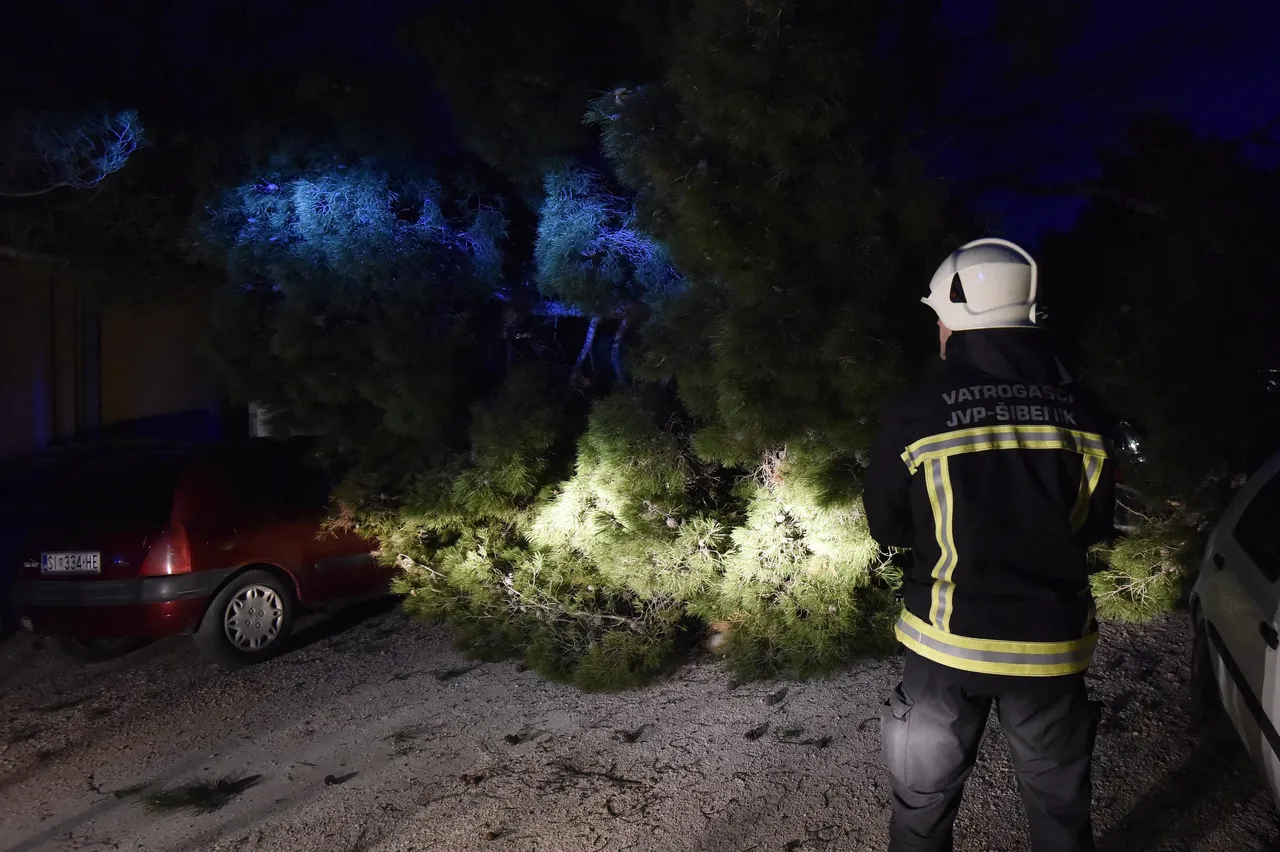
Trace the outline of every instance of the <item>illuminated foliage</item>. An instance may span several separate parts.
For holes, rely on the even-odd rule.
[[[582,169],[563,169],[550,172],[544,180],[544,196],[539,215],[535,254],[538,289],[549,298],[574,305],[590,314],[612,314],[627,304],[639,302],[652,309],[661,305],[682,283],[663,244],[639,228],[632,199],[608,190],[602,177]]]
[[[727,532],[708,495],[699,493],[698,467],[679,432],[658,422],[653,406],[625,390],[597,402],[578,448],[574,475],[536,510],[528,535],[534,544],[554,552],[572,552],[596,566],[608,587],[622,589],[642,600],[687,603],[705,598],[718,579],[720,555],[727,544]]]
[[[230,263],[252,270],[264,267],[280,271],[281,284],[290,282],[289,267],[323,270],[375,289],[415,284],[431,275],[447,286],[459,271],[492,287],[501,267],[500,241],[504,235],[504,220],[495,205],[476,205],[462,214],[442,208],[450,203],[442,186],[433,180],[413,174],[394,176],[371,160],[349,163],[333,155],[313,158],[302,168],[281,158],[269,164],[259,176],[233,190],[211,211],[210,234],[224,242]]]
[[[867,529],[859,500],[824,501],[821,482],[813,479],[826,467],[812,458],[798,458],[784,451],[767,456],[759,471],[740,488],[749,495],[744,522],[735,528],[716,596],[705,616],[728,633],[728,654],[743,673],[772,675],[786,672],[808,674],[829,672],[853,655],[892,647],[893,589],[897,581]]]
[[[1190,533],[1186,526],[1172,518],[1166,521],[1143,523],[1113,544],[1099,549],[1098,556],[1106,562],[1107,568],[1092,576],[1091,583],[1100,618],[1141,622],[1174,608],[1182,592],[1182,583],[1188,572],[1189,562],[1199,554],[1190,546]]]
[[[47,269],[77,267],[73,273],[78,290],[88,299],[143,299],[158,293],[172,296],[176,288],[192,290],[208,283],[207,270],[189,268],[184,241],[192,200],[209,175],[201,146],[161,130],[149,130],[134,110],[96,110],[32,114],[12,113],[0,133],[0,258],[40,264]]]

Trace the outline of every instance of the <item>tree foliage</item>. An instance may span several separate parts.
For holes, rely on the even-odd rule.
[[[334,524],[355,523],[379,539],[411,613],[452,624],[461,647],[480,657],[520,655],[541,673],[594,689],[642,683],[708,632],[741,674],[819,673],[890,645],[899,571],[867,533],[860,490],[874,415],[885,393],[919,373],[932,328],[917,299],[937,261],[976,230],[954,195],[972,187],[939,179],[939,152],[957,132],[955,113],[974,109],[964,141],[979,148],[1035,109],[995,110],[1060,44],[1074,4],[994,4],[980,29],[956,37],[944,3],[809,0],[506,4],[440,3],[405,32],[451,100],[465,154],[445,156],[437,135],[428,153],[397,81],[357,79],[334,67],[247,89],[246,114],[205,147],[183,140],[196,167],[185,182],[149,150],[103,188],[133,186],[132,200],[155,198],[164,179],[184,188],[140,215],[130,246],[165,240],[220,276],[211,309],[211,357],[233,397],[266,405],[280,429],[323,433],[324,459],[340,482]],[[1123,539],[1101,550],[1094,588],[1104,615],[1137,620],[1174,602],[1197,531],[1266,447],[1275,425],[1275,352],[1261,311],[1272,265],[1263,236],[1276,219],[1274,175],[1253,168],[1232,144],[1198,139],[1181,127],[1153,122],[1136,127],[1129,152],[1105,154],[1093,204],[1075,231],[1049,242],[1041,260],[1054,323],[1082,345],[1067,355],[1141,433],[1143,464],[1129,468]],[[974,53],[994,57],[986,109],[947,107]],[[199,200],[194,232],[174,233],[172,213]],[[94,218],[77,213],[55,230],[83,235]],[[1203,356],[1206,339],[1230,370]]]
[[[508,178],[530,199],[536,199],[546,171],[591,152],[596,142],[581,118],[590,98],[628,76],[660,73],[660,40],[666,31],[666,1],[630,0],[605,4],[588,0],[553,0],[536,4],[476,0],[437,4],[405,29],[404,38],[434,69],[437,84],[446,94],[458,120],[458,130],[467,147]]]
[[[1208,478],[1250,472],[1273,452],[1280,407],[1274,379],[1280,369],[1280,342],[1270,331],[1270,313],[1260,308],[1273,302],[1272,283],[1280,267],[1273,245],[1274,222],[1280,211],[1280,181],[1248,162],[1234,142],[1197,138],[1186,125],[1158,118],[1134,126],[1129,151],[1104,153],[1102,183],[1152,205],[1159,213],[1145,215],[1116,204],[1099,201],[1084,213],[1076,230],[1046,245],[1047,288],[1064,283],[1054,311],[1080,341],[1091,382],[1138,426],[1147,463],[1136,470],[1144,485],[1164,496],[1197,494]]]
[[[850,458],[867,440],[868,417],[887,384],[901,375],[904,327],[916,319],[896,306],[947,242],[945,201],[930,184],[920,162],[876,132],[892,133],[876,119],[895,114],[908,91],[883,88],[881,75],[914,58],[913,50],[882,47],[891,24],[878,3],[737,3],[706,0],[692,4],[674,25],[666,81],[619,89],[593,101],[590,118],[600,127],[605,150],[620,179],[636,192],[642,220],[663,240],[691,285],[652,334],[638,372],[649,379],[674,379],[683,403],[702,423],[695,441],[703,456],[729,465],[754,464],[766,453],[799,441],[840,449]]]
[[[141,119],[134,109],[66,115],[38,116],[12,115],[0,139],[0,197],[27,198],[43,195],[62,189],[88,189],[98,186],[105,178],[123,169],[135,152],[145,144],[146,136]]]
[[[1174,608],[1183,593],[1182,584],[1187,575],[1190,563],[1198,554],[1190,545],[1190,535],[1182,517],[1174,516],[1146,521],[1115,542],[1100,548],[1099,555],[1106,561],[1106,569],[1091,576],[1091,584],[1098,612],[1101,618],[1141,622]]]
[[[457,416],[485,386],[492,346],[482,330],[489,295],[501,269],[500,243],[505,223],[496,202],[457,197],[427,174],[401,168],[393,172],[372,160],[349,162],[336,153],[281,154],[210,207],[205,233],[207,250],[224,264],[230,284],[218,295],[213,336],[227,382],[242,398],[256,400],[311,429],[350,435],[353,425],[432,446],[447,446]]]
[[[689,331],[705,338],[720,326],[671,328],[691,315],[681,303],[697,285],[678,273],[665,244],[639,227],[635,203],[599,174],[581,168],[553,170],[545,179],[529,286],[504,280],[501,205],[452,192],[409,162],[386,164],[308,149],[282,152],[212,203],[204,220],[206,251],[224,264],[229,279],[216,302],[213,340],[229,387],[279,413],[279,424],[329,434],[332,458],[345,472],[344,498],[404,570],[400,585],[416,613],[457,623],[464,646],[480,654],[522,652],[538,670],[588,686],[619,687],[648,676],[694,637],[694,617],[733,627],[732,654],[745,671],[822,670],[859,648],[881,647],[889,593],[856,499],[856,443],[833,447],[820,409],[789,432],[751,437],[751,454],[733,460],[704,449],[709,428],[685,403],[684,376],[641,371],[630,385],[616,356],[629,316],[641,317],[634,348],[639,357],[655,359],[649,342]],[[612,322],[611,357],[595,360],[593,338],[602,316]],[[766,411],[772,387],[736,391]],[[837,357],[819,355],[804,366],[838,369]],[[770,459],[769,475],[750,475]]]
[[[1250,163],[1237,142],[1197,137],[1184,123],[1161,118],[1141,121],[1131,131],[1128,150],[1103,152],[1100,184],[1114,196],[1143,202],[1145,213],[1131,204],[1099,199],[1085,211],[1074,231],[1047,241],[1043,259],[1053,319],[1077,346],[1084,377],[1137,432],[1138,443],[1124,453],[1126,480],[1122,488],[1122,521],[1131,535],[1104,553],[1110,568],[1095,578],[1095,591],[1120,617],[1132,618],[1161,611],[1178,599],[1183,578],[1194,568],[1207,532],[1243,480],[1276,451],[1275,436],[1280,425],[1280,347],[1271,328],[1272,281],[1280,271],[1280,262],[1273,249],[1273,232],[1280,210],[1280,185],[1275,174]]]
[[[513,20],[489,42],[465,27],[417,34],[454,97],[468,144],[515,183],[515,199],[479,171],[449,182],[422,160],[304,146],[280,152],[210,208],[207,244],[230,274],[216,313],[221,365],[242,396],[266,403],[298,427],[327,432],[345,503],[403,571],[397,585],[412,612],[454,624],[461,646],[478,655],[521,653],[538,671],[588,687],[617,688],[643,681],[707,628],[743,674],[816,673],[889,645],[898,571],[868,534],[859,497],[872,418],[885,392],[916,372],[911,353],[929,325],[909,308],[938,258],[955,245],[967,222],[932,175],[919,123],[937,112],[947,64],[964,51],[937,51],[937,18],[911,4],[691,1],[650,18],[651,29],[668,33],[660,51],[610,58],[558,55],[546,21]],[[1128,322],[1119,307],[1142,295],[1177,329],[1191,320],[1187,302],[1157,298],[1161,280],[1193,274],[1190,253],[1149,274],[1137,272],[1141,254],[1192,229],[1202,241],[1243,234],[1240,221],[1203,231],[1190,219],[1136,212],[1205,204],[1213,181],[1175,188],[1169,178],[1190,163],[1216,163],[1213,180],[1247,180],[1248,168],[1188,137],[1136,136],[1177,141],[1107,161],[1097,198],[1142,199],[1143,204],[1098,201],[1077,232],[1052,249],[1045,266],[1069,277],[1105,258],[1108,272],[1070,285],[1085,310],[1055,314],[1088,341],[1080,356],[1120,410],[1137,418],[1190,425],[1171,397],[1143,389],[1178,334]],[[1105,615],[1138,619],[1176,598],[1188,515],[1152,514],[1145,484],[1130,537],[1106,549],[1094,587]],[[478,48],[510,96],[477,100],[482,60],[460,55]],[[528,246],[506,227],[506,214],[527,204],[537,215]],[[1181,459],[1182,425],[1151,438],[1155,458]],[[1173,493],[1187,491],[1172,462],[1162,476]],[[589,132],[598,133],[604,162],[583,153]],[[1243,381],[1238,406],[1259,401]],[[587,125],[564,118],[573,100]]]
[[[175,126],[148,119],[146,130],[137,112],[11,115],[8,153],[0,156],[0,257],[54,269],[74,280],[78,290],[89,302],[116,300],[134,302],[156,298],[204,298],[218,280],[214,270],[191,262],[188,224],[199,195],[218,179],[221,156],[215,144]]]
[[[551,170],[544,179],[544,196],[539,212],[534,258],[536,283],[541,293],[549,299],[566,303],[589,314],[615,314],[630,305],[641,304],[650,309],[658,308],[684,284],[664,244],[638,226],[633,199],[609,188],[601,176],[580,168]]]

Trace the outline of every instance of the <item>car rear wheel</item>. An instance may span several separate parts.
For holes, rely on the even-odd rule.
[[[58,649],[66,656],[78,662],[87,663],[104,662],[124,656],[145,645],[145,640],[117,638],[113,639],[91,639],[68,637],[62,637],[57,640]]]
[[[288,584],[270,572],[262,570],[250,570],[233,578],[214,598],[207,609],[194,636],[195,643],[205,657],[227,668],[237,668],[261,662],[278,654],[284,647],[291,632],[297,605]]]

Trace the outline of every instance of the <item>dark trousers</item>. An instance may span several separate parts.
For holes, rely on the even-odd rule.
[[[1022,683],[1016,678],[975,678],[909,654],[902,682],[891,694],[882,715],[882,742],[884,757],[892,779],[893,809],[890,826],[890,852],[948,852],[953,849],[953,825],[993,702],[1006,737],[1028,819],[1033,852],[1091,852],[1095,849],[1090,815],[1091,795],[1090,763],[1097,719],[1081,675]]]

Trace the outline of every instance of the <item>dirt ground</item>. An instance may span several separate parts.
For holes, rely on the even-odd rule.
[[[590,695],[544,681],[513,663],[473,665],[452,652],[444,630],[413,624],[385,604],[303,626],[299,648],[269,664],[227,675],[201,662],[188,640],[167,640],[114,663],[75,668],[28,635],[0,643],[0,850],[177,850],[349,852],[416,850],[511,852],[677,850],[880,850],[887,845],[888,787],[879,759],[879,708],[901,667],[898,659],[865,663],[822,682],[735,684],[716,660],[696,659],[648,689],[613,695]],[[1143,629],[1108,626],[1090,684],[1108,708],[1097,749],[1095,810],[1101,849],[1257,852],[1280,849],[1280,821],[1257,775],[1230,740],[1189,736],[1186,703],[1188,628],[1174,616]],[[1003,741],[991,728],[961,811],[957,849],[1009,852],[1028,848],[1021,810]],[[150,795],[217,778],[230,782],[229,802],[212,812],[149,809]]]

